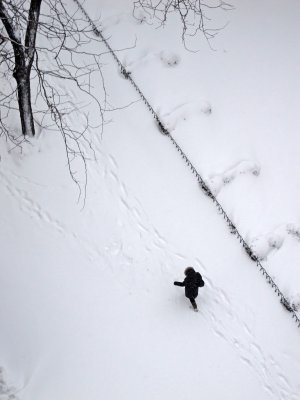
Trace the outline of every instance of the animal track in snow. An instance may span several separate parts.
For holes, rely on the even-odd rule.
[[[215,195],[218,195],[223,187],[229,184],[239,176],[247,174],[251,174],[255,176],[259,176],[260,172],[260,166],[255,162],[248,160],[242,160],[237,163],[233,166],[227,169],[222,172],[211,175],[206,180],[210,188]]]

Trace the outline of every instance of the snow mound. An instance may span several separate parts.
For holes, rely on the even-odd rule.
[[[300,293],[298,292],[287,296],[287,298],[292,307],[296,312],[299,311],[300,311]]]
[[[139,53],[139,55],[135,58],[125,56],[122,62],[127,71],[131,73],[136,70],[146,66],[149,64],[153,64],[157,63],[161,64],[166,67],[176,67],[180,62],[180,57],[176,53],[169,51],[164,51],[164,50],[157,52],[150,51],[145,49]]]
[[[212,113],[212,109],[210,103],[204,100],[188,102],[176,106],[168,112],[162,112],[161,110],[157,110],[159,115],[166,128],[170,131],[176,130],[176,127],[184,122],[196,117],[203,115],[209,115]]]
[[[223,172],[210,175],[207,181],[208,185],[215,195],[218,195],[223,187],[231,183],[239,176],[248,174],[253,175],[257,177],[260,173],[260,167],[258,163],[248,160],[241,160],[233,166],[226,169]]]
[[[253,238],[251,242],[251,247],[260,260],[265,261],[268,257],[270,253],[274,253],[274,250],[279,250],[283,246],[285,241],[289,236],[298,240],[300,240],[300,228],[293,224],[283,224],[269,232],[264,234],[259,235]]]
[[[286,230],[287,228],[287,233],[293,237],[294,237],[299,240],[300,240],[300,227],[298,227],[293,224],[288,224]]]
[[[163,51],[159,53],[159,57],[162,63],[167,67],[173,67],[177,66],[180,62],[180,57],[176,54],[171,52]]]
[[[278,250],[282,247],[285,238],[284,235],[276,232],[272,232],[264,235],[261,235],[253,239],[252,244],[251,242],[251,247],[260,260],[263,261],[267,259],[270,253],[274,251],[274,250]]]

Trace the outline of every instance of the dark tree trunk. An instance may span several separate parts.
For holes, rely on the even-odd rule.
[[[35,136],[35,131],[33,115],[31,103],[30,77],[30,74],[25,71],[22,71],[14,74],[17,84],[18,101],[22,130],[22,134],[25,136]]]
[[[28,20],[25,38],[25,44],[23,45],[18,31],[15,29],[14,24],[2,0],[0,0],[0,19],[5,27],[13,48],[15,57],[15,69],[13,75],[16,80],[17,84],[18,102],[23,136],[35,136],[34,122],[31,101],[30,78],[30,74],[34,58],[36,37],[40,12],[40,9],[42,0],[31,0],[28,16]]]

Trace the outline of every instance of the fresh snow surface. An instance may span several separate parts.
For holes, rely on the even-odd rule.
[[[168,139],[159,133],[150,114],[131,86],[120,74],[112,57],[106,53],[101,62],[110,104],[121,109],[110,114],[102,137],[96,129],[91,134],[94,152],[89,154],[86,203],[77,202],[78,193],[68,174],[60,136],[46,130],[23,146],[23,151],[13,150],[2,138],[0,150],[1,229],[0,346],[0,400],[189,400],[199,398],[209,400],[300,400],[300,332],[269,286],[228,229],[212,203],[201,191],[192,175]],[[291,0],[286,3],[276,0],[235,2],[235,12],[214,14],[218,27],[229,22],[212,43],[213,51],[202,38],[194,39],[189,44],[198,52],[188,52],[181,43],[179,22],[174,18],[161,30],[144,14],[139,22],[131,16],[132,1],[126,0],[87,0],[84,4],[92,18],[100,18],[101,25],[113,48],[119,49],[118,55],[164,122],[211,188],[234,222],[259,256],[272,277],[292,303],[300,309],[300,231],[299,106],[300,102],[299,2]],[[188,264],[200,271],[206,283],[198,296],[199,313],[192,312],[182,289],[173,286],[173,280],[183,280],[183,270]],[[95,92],[101,94],[101,82],[94,77]],[[13,129],[19,129],[16,120],[11,122]],[[90,109],[90,119],[98,112]],[[106,50],[99,44],[99,52]]]

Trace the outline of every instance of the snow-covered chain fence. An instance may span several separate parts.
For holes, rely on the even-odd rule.
[[[81,4],[78,0],[73,0],[77,5],[91,25],[95,35],[101,38],[101,39],[119,66],[121,72],[126,79],[129,80],[153,116],[161,133],[167,136],[175,147],[191,171],[195,176],[202,190],[213,202],[216,206],[220,214],[222,215],[228,226],[231,234],[235,235],[252,261],[254,261],[262,274],[280,299],[281,304],[288,310],[299,328],[300,328],[300,319],[286,297],[284,295],[262,264],[257,256],[245,240],[231,220],[222,206],[207,185],[199,173],[193,165],[182,149],[162,122],[157,114],[132,77],[130,72],[127,72],[125,68],[109,44]]]

